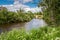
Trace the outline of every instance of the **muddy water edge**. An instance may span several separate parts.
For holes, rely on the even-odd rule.
[[[13,28],[20,29],[22,27],[24,27],[27,22],[23,22],[21,23],[14,23],[4,24],[0,25],[0,33],[3,32],[9,31],[13,29]]]

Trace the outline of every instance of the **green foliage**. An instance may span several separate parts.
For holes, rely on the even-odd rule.
[[[44,18],[47,22],[49,25],[58,25],[56,26],[60,25],[60,0],[44,0],[42,1],[40,6],[45,7],[47,9],[45,10],[44,11]],[[44,6],[42,6],[42,5],[43,5]]]
[[[0,40],[60,40],[60,27],[55,28],[57,27],[42,27],[44,28],[34,29],[29,32],[26,32],[24,28],[24,31],[23,29],[19,29],[19,30],[14,29],[11,31],[5,33],[1,33],[0,38]]]
[[[3,10],[1,10],[0,13],[0,24],[10,23],[23,22],[27,22],[33,19],[34,18],[36,17],[33,15],[38,15],[42,13],[36,13],[28,12],[26,13],[22,10],[17,11],[17,14],[16,12],[12,12],[8,11],[5,9]]]
[[[12,12],[4,11],[5,12],[1,11],[0,12],[0,24],[7,23],[8,23],[14,20],[16,17],[17,16],[16,13]]]

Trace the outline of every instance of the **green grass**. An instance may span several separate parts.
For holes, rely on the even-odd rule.
[[[11,31],[5,33],[1,33],[0,38],[0,40],[60,40],[60,27],[42,27],[44,28],[40,28],[36,30],[34,29],[29,32],[24,32],[26,31],[22,29],[18,30],[14,29]]]

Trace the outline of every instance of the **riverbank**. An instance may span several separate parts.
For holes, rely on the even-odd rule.
[[[26,32],[25,29],[20,29],[18,30],[14,29],[11,31],[4,33],[3,32],[0,36],[0,40],[60,40],[60,27],[52,27],[48,26],[50,27],[43,27],[36,30],[34,29],[29,32]]]

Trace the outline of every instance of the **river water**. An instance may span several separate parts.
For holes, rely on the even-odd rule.
[[[47,26],[46,22],[42,19],[32,19],[31,21],[25,24],[25,29],[28,31],[32,29],[36,29],[42,27]]]
[[[47,25],[43,19],[33,19],[29,22],[21,23],[16,23],[8,24],[0,25],[0,33],[3,32],[12,30],[13,28],[20,29],[22,27],[23,27],[27,30],[31,30],[33,28],[37,28],[42,27]]]
[[[23,28],[26,23],[10,23],[12,24],[8,24],[0,25],[0,33],[3,32],[9,31],[13,29],[13,28],[20,29],[22,26]]]

